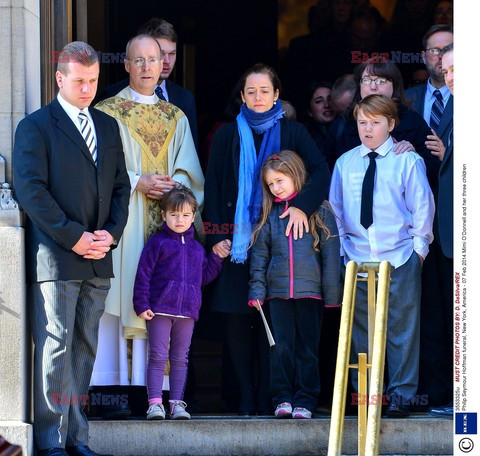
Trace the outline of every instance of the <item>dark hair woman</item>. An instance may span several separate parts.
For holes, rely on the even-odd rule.
[[[209,163],[206,175],[204,220],[208,246],[220,254],[224,248],[224,240],[231,240],[230,261],[224,261],[220,276],[206,291],[206,306],[213,311],[222,312],[226,318],[225,331],[227,345],[239,383],[240,391],[239,413],[244,414],[253,414],[257,412],[271,412],[272,406],[268,393],[268,343],[257,312],[247,305],[248,299],[249,268],[248,251],[253,227],[258,221],[261,212],[262,194],[260,171],[263,163],[271,155],[285,149],[295,150],[306,163],[309,181],[302,191],[291,202],[291,206],[283,213],[287,234],[293,229],[295,239],[303,235],[303,231],[308,229],[308,219],[320,205],[328,192],[330,176],[326,162],[303,125],[284,118],[280,99],[280,82],[273,68],[263,64],[256,64],[243,74],[240,93],[243,103],[236,120],[221,127],[213,138]],[[258,392],[254,385],[255,357],[258,348],[260,363]],[[264,307],[268,313],[268,304]]]

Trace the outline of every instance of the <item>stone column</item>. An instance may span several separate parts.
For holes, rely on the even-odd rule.
[[[33,455],[33,435],[31,422],[31,340],[27,328],[25,272],[24,255],[24,231],[21,213],[13,198],[10,186],[7,182],[11,183],[13,139],[16,126],[25,115],[40,107],[40,33],[39,0],[0,0],[0,53],[4,67],[0,74],[0,153],[3,157],[0,161],[0,403],[0,434],[10,442],[21,446],[24,455]]]

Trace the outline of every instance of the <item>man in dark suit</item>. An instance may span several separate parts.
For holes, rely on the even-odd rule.
[[[99,71],[98,56],[92,47],[81,41],[66,45],[59,56],[56,78],[59,89],[58,97],[48,105],[23,119],[16,130],[13,161],[15,190],[19,202],[27,214],[26,239],[26,259],[29,288],[29,311],[35,351],[34,372],[34,434],[39,456],[97,456],[88,446],[88,424],[83,408],[88,400],[88,387],[95,358],[99,322],[113,275],[111,250],[120,238],[127,220],[130,189],[121,140],[116,121],[104,113],[89,107],[96,93]]]
[[[433,26],[428,30],[423,39],[423,46],[422,57],[429,74],[429,78],[426,83],[408,89],[405,93],[406,97],[412,102],[412,108],[418,112],[435,132],[429,140],[434,141],[436,136],[442,140],[446,147],[449,135],[453,127],[453,99],[445,83],[442,73],[442,59],[440,53],[442,48],[453,42],[453,29],[451,25],[447,24]],[[431,116],[437,96],[441,102],[443,109],[438,124],[435,123],[435,115]],[[432,154],[438,156],[438,149],[431,147]]]
[[[421,359],[423,359],[424,383],[425,392],[429,395],[429,401],[432,405],[429,409],[429,414],[435,416],[446,416],[453,417],[453,269],[453,171],[454,164],[453,146],[453,128],[446,143],[439,171],[438,184],[438,197],[436,203],[436,211],[434,225],[434,234],[436,241],[435,254],[437,258],[436,266],[437,276],[426,276],[431,281],[427,284],[434,293],[426,296],[435,298],[426,300],[428,305],[425,326]],[[454,91],[453,76],[453,42],[442,49],[442,71],[447,86],[452,95]],[[437,282],[433,283],[436,278]]]
[[[162,49],[163,63],[163,68],[155,92],[159,98],[171,103],[181,109],[185,114],[188,120],[195,146],[198,152],[198,139],[196,109],[195,99],[192,93],[169,79],[173,71],[176,62],[177,50],[177,35],[172,24],[163,19],[153,18],[139,28],[138,34],[144,34],[152,36],[156,39]],[[107,88],[98,96],[98,101],[113,97],[129,85],[129,78],[127,78]]]
[[[430,247],[430,253],[424,264],[422,278],[421,346],[420,351],[420,392],[428,395],[429,413],[439,415],[451,415],[454,409],[449,405],[453,398],[452,306],[453,298],[453,248],[452,244],[453,230],[453,93],[446,84],[442,69],[442,49],[453,42],[453,30],[450,24],[433,25],[425,35],[423,41],[423,59],[430,76],[426,84],[409,89],[406,94],[412,101],[412,107],[423,116],[432,129],[432,134],[427,137],[426,146],[438,160],[438,185],[434,190],[436,209],[434,225],[434,240]],[[437,102],[443,107],[443,113],[434,106]]]

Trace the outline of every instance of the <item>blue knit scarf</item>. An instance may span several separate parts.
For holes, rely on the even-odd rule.
[[[279,121],[283,116],[283,109],[279,99],[269,111],[262,113],[255,112],[243,105],[237,118],[237,123],[240,140],[240,156],[237,203],[234,223],[236,228],[233,238],[231,254],[231,261],[235,263],[244,263],[247,258],[247,252],[251,239],[252,227],[259,219],[262,203],[262,188],[260,178],[261,167],[266,159],[271,155],[280,151],[280,125]],[[264,134],[259,153],[257,158],[252,129],[258,134]]]

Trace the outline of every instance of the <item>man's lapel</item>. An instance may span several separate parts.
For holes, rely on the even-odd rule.
[[[57,123],[57,127],[64,132],[67,137],[71,140],[73,144],[78,147],[89,161],[95,166],[90,152],[84,139],[79,131],[70,118],[66,113],[56,98],[55,98],[50,105],[51,107],[52,116],[56,119]]]

